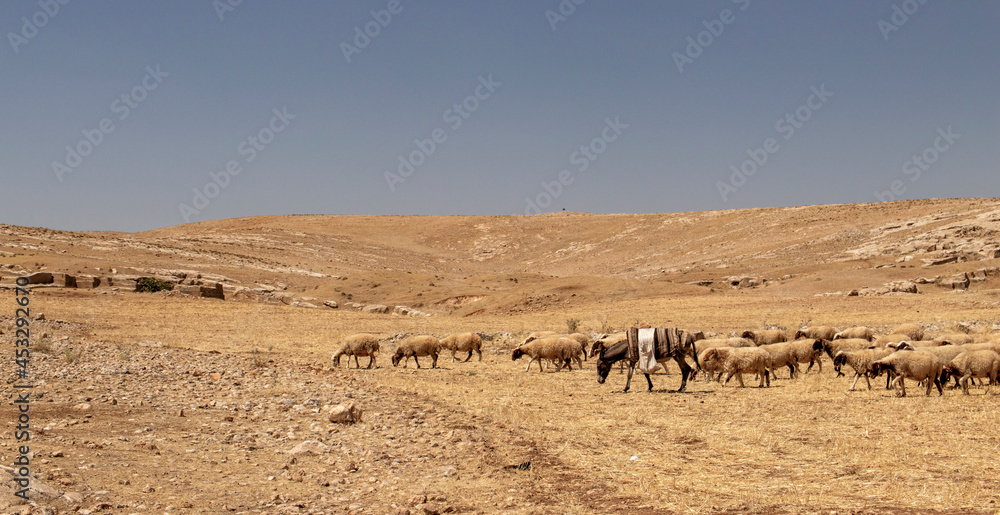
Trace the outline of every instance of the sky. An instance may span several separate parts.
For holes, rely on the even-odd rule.
[[[0,223],[65,230],[140,231],[192,222],[247,216],[301,214],[522,215],[565,210],[595,213],[656,213],[1000,195],[1000,1],[852,0],[821,2],[746,0],[656,1],[565,0],[453,1],[407,0],[321,1],[201,0],[156,1],[24,0],[0,2],[0,189]]]

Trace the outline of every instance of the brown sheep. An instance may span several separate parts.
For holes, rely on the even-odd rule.
[[[769,368],[771,368],[770,355],[764,348],[752,347],[735,347],[729,348],[720,347],[709,349],[704,352],[701,359],[702,367],[711,370],[720,370],[727,375],[722,383],[724,387],[735,374],[741,387],[745,387],[742,377],[744,373],[756,373],[760,379],[758,387],[770,386]]]
[[[933,386],[937,387],[940,395],[944,395],[940,379],[941,373],[943,368],[941,362],[934,354],[917,350],[900,350],[872,363],[871,376],[877,377],[884,372],[892,372],[896,374],[896,378],[892,381],[891,386],[899,385],[901,396],[905,397],[905,379],[910,379],[918,381],[924,381],[926,385],[926,395],[929,396]]]
[[[833,340],[836,334],[836,329],[830,326],[813,326],[798,330],[793,338],[794,340],[811,338],[813,339]]]
[[[859,350],[871,348],[875,345],[871,341],[860,338],[850,338],[846,339],[836,339],[828,341],[824,341],[823,346],[825,351],[832,361],[838,352]],[[834,368],[838,377],[844,375],[841,371],[839,366],[834,362]]]
[[[969,344],[974,343],[974,339],[971,335],[963,333],[955,333],[953,334],[945,334],[937,336],[932,340],[939,341],[947,341],[954,345],[958,345]]]
[[[869,377],[872,363],[877,360],[886,357],[895,351],[890,348],[870,348],[872,349],[841,350],[836,353],[833,359],[834,365],[838,370],[846,364],[854,369],[856,374],[853,382],[848,391],[853,391],[857,382],[861,377],[865,378],[869,390],[872,389]]]
[[[446,349],[451,351],[453,362],[457,361],[456,356],[456,352],[468,352],[468,355],[464,362],[470,361],[474,351],[478,356],[478,360],[482,361],[481,347],[482,343],[480,336],[473,332],[469,333],[459,333],[450,335],[440,340],[440,345],[442,349]]]
[[[421,335],[419,336],[412,336],[403,340],[392,357],[393,367],[397,366],[399,362],[405,358],[403,365],[404,369],[406,367],[409,359],[412,356],[419,370],[420,367],[418,359],[419,356],[431,356],[432,360],[432,368],[436,368],[436,364],[440,347],[440,342],[436,337],[428,335]]]
[[[942,374],[942,383],[946,381],[949,376],[959,378],[964,394],[969,395],[968,385],[970,378],[989,378],[989,384],[997,383],[997,378],[1000,373],[1000,354],[991,350],[974,350],[960,353],[943,367]]]
[[[906,323],[897,326],[890,332],[893,334],[904,334],[908,336],[907,340],[923,340],[924,336],[924,330],[920,324],[914,323]]]
[[[582,362],[579,356],[581,352],[579,342],[567,337],[551,336],[528,342],[515,348],[512,353],[512,361],[516,361],[522,356],[527,356],[531,358],[525,371],[529,371],[532,362],[538,361],[540,373],[542,370],[542,360],[547,359],[558,363],[557,372],[565,366],[571,371],[571,362],[575,359],[582,369]]]
[[[349,368],[350,359],[353,357],[357,368],[361,368],[358,362],[358,356],[368,356],[370,360],[367,368],[371,369],[375,364],[377,355],[380,348],[379,342],[377,337],[373,335],[364,333],[349,336],[345,338],[342,345],[332,356],[333,367],[338,369],[341,356],[347,355],[347,367]]]
[[[752,341],[758,346],[788,341],[785,331],[780,329],[764,329],[766,330],[754,331],[744,331],[741,336],[742,338],[746,338]]]
[[[874,339],[872,328],[861,326],[855,326],[839,332],[834,335],[834,339],[864,339],[870,341]]]

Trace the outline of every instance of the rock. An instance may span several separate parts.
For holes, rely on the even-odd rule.
[[[408,502],[409,506],[416,506],[427,502],[427,496],[423,495],[417,495],[410,498]]]
[[[77,281],[75,276],[67,274],[60,274],[57,283],[61,286],[68,288],[77,288]]]
[[[142,347],[160,348],[164,347],[163,346],[162,342],[160,342],[149,340],[143,340],[137,344]]]
[[[213,298],[217,299],[224,300],[225,298],[224,288],[222,283],[215,283],[211,285],[200,286],[200,296],[207,298]]]
[[[298,307],[307,308],[318,308],[318,306],[309,302],[302,301],[297,304]]]
[[[283,295],[279,297],[278,297],[280,301],[281,302],[286,305],[291,305],[293,304],[295,300],[294,296],[290,295]]]
[[[922,259],[922,262],[924,262],[924,266],[934,266],[953,263],[958,262],[958,256],[953,255],[941,258],[930,258]]]
[[[221,374],[216,372],[209,373],[209,377],[212,382],[217,382],[221,380]]]
[[[361,421],[363,413],[363,410],[355,405],[353,401],[349,401],[332,408],[329,414],[329,421],[335,423],[352,423]]]
[[[330,447],[316,440],[307,440],[300,443],[286,453],[294,455],[310,453],[320,455],[330,451]]]
[[[913,283],[920,284],[931,284],[937,282],[940,276],[932,278],[918,277],[912,280]]]
[[[151,485],[147,484],[142,490],[143,493],[151,493],[155,492],[155,490]]]
[[[93,288],[97,288],[100,284],[100,278],[95,276],[86,275],[76,276],[76,282],[77,288],[84,288],[88,289]]]
[[[28,280],[28,284],[50,284],[54,283],[54,278],[52,273],[44,272],[37,272],[27,276]]]
[[[91,404],[87,403],[81,403],[73,406],[74,410],[85,411],[90,411],[92,408]]]
[[[859,291],[856,289],[851,289],[847,294],[847,296],[859,296]]]
[[[322,303],[326,306],[333,309],[337,309],[339,306],[337,302],[333,300],[326,300]]]
[[[411,311],[410,309],[404,306],[395,306],[395,307],[392,312],[393,315],[399,315],[403,316],[410,315]]]
[[[363,307],[362,311],[367,313],[382,314],[387,314],[390,312],[390,308],[388,306],[379,304],[373,304]]]
[[[966,273],[959,273],[949,278],[940,280],[939,284],[944,287],[954,289],[967,289],[970,284],[970,279]]]
[[[186,295],[193,296],[201,296],[201,289],[199,286],[191,285],[180,284],[175,286],[173,291]]]

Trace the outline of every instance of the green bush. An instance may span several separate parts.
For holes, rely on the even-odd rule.
[[[173,284],[169,282],[156,279],[152,277],[144,277],[137,280],[136,292],[157,292],[163,290],[169,291],[173,289]]]

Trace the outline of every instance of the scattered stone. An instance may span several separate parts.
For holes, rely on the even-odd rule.
[[[330,451],[330,447],[316,440],[307,440],[300,443],[286,453],[294,455],[311,453],[319,455],[324,454]]]
[[[337,309],[339,305],[336,301],[332,300],[326,300],[322,303],[326,306],[333,309]]]

